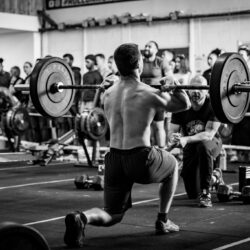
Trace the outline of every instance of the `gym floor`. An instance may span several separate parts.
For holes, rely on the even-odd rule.
[[[196,200],[187,199],[181,177],[180,179],[169,217],[182,228],[180,232],[157,237],[154,233],[154,226],[158,205],[157,191],[159,186],[155,184],[147,185],[135,185],[132,193],[133,201],[133,208],[129,210],[120,224],[107,228],[87,226],[86,231],[86,240],[83,249],[95,250],[100,249],[159,249],[177,250],[184,249],[196,250],[215,249],[245,250],[250,248],[250,226],[249,205],[243,205],[241,201],[233,201],[226,203],[219,203],[214,193],[213,196],[213,208],[198,208]],[[97,172],[96,168],[77,167],[69,163],[52,163],[47,166],[20,164],[6,164],[0,164],[0,215],[1,221],[11,221],[30,226],[38,230],[47,240],[51,249],[66,249],[63,238],[65,228],[64,223],[64,216],[71,210],[83,210],[97,206],[102,207],[103,191],[85,190],[76,190],[73,178],[84,173],[94,176]],[[236,191],[238,180],[238,167],[243,164],[228,164],[228,171],[224,175],[224,179],[227,184],[233,184]]]

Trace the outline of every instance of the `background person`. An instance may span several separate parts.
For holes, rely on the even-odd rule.
[[[188,61],[184,54],[177,54],[175,58],[175,62],[174,75],[177,80],[183,85],[188,85],[190,81],[191,77],[191,73],[189,69],[188,62]]]
[[[95,55],[91,54],[90,54],[85,57],[85,61],[86,67],[88,71],[83,76],[83,85],[98,85],[102,83],[103,79],[103,78],[99,71],[97,70],[96,69],[96,59]],[[81,95],[80,107],[79,109],[80,113],[85,109],[92,109],[93,107],[93,102],[96,92],[96,90],[94,89],[87,89],[83,91],[82,90]]]
[[[9,72],[4,71],[3,60],[4,62],[3,58],[0,58],[0,87],[4,87],[9,88],[10,84],[10,76]]]
[[[203,77],[207,80],[208,86],[210,83],[211,74],[213,66],[215,63],[217,59],[222,53],[223,51],[221,49],[217,48],[213,50],[209,53],[207,60],[207,61],[209,68],[203,72]]]
[[[179,113],[173,114],[170,127],[171,135],[170,139],[172,144],[175,144],[183,148],[183,166],[181,174],[183,178],[188,197],[192,199],[197,198],[199,193],[199,207],[211,207],[212,205],[210,190],[211,185],[215,180],[217,183],[222,182],[221,177],[221,171],[217,169],[216,172],[219,172],[218,178],[212,180],[212,176],[214,165],[214,161],[220,153],[222,144],[218,131],[220,124],[214,114],[207,94],[207,90],[188,90],[191,103],[191,109]],[[207,85],[206,79],[201,76],[196,76],[191,79],[191,84],[199,86],[203,85]],[[181,130],[184,135],[180,134]]]
[[[157,53],[159,49],[158,44],[154,41],[149,41],[145,46],[143,62],[143,71],[141,75],[141,81],[149,85],[159,85],[160,83],[161,78],[164,77],[163,60],[159,56],[158,58]],[[161,148],[164,148],[166,144],[166,134],[164,126],[165,112],[163,109],[159,109],[156,114],[152,126],[152,133],[153,143]]]

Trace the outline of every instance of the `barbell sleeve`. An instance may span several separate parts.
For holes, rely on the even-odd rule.
[[[18,84],[14,86],[14,89],[17,91],[30,91],[30,86],[26,84]]]

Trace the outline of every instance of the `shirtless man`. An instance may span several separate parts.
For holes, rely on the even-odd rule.
[[[143,66],[142,56],[137,45],[129,43],[119,46],[115,51],[114,56],[120,75],[120,80],[106,91],[104,95],[104,108],[111,132],[110,145],[110,152],[105,155],[105,161],[104,209],[96,208],[81,212],[77,211],[69,213],[65,218],[66,230],[64,238],[65,243],[71,247],[82,247],[84,239],[84,229],[87,224],[98,226],[111,226],[121,221],[127,209],[132,206],[131,195],[131,190],[134,183],[148,184],[151,183],[160,183],[159,193],[160,199],[158,216],[155,225],[157,234],[165,234],[171,232],[179,231],[179,227],[168,219],[168,214],[176,188],[178,180],[178,169],[176,160],[170,153],[150,145],[150,126],[158,108],[173,112],[183,111],[190,108],[190,101],[185,91],[180,90],[176,90],[172,93],[162,92],[139,81]],[[168,78],[166,83],[175,84],[179,84],[174,79]]]

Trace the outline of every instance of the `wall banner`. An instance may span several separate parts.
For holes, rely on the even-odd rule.
[[[103,4],[110,3],[123,2],[134,1],[136,0],[46,0],[46,9],[49,10],[56,9],[73,7],[77,7],[91,5]]]

